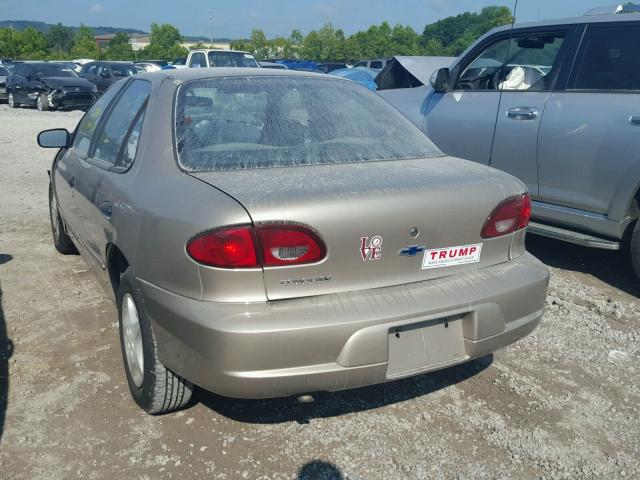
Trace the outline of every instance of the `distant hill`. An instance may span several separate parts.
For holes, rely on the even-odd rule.
[[[18,20],[0,20],[0,28],[10,28],[12,27],[17,30],[23,30],[30,27],[45,33],[55,24],[53,24],[38,21]],[[137,29],[97,26],[99,27],[91,27],[96,35],[114,34],[119,32],[123,32],[129,34],[144,34],[148,33]],[[209,38],[202,36],[184,36],[184,40],[188,42],[196,42],[200,41],[204,43],[209,42]],[[214,42],[228,42],[232,39],[224,38],[214,38]],[[77,27],[70,27],[75,31],[79,28]]]
[[[10,28],[12,27],[17,30],[23,30],[30,27],[45,33],[54,25],[52,24],[38,21],[18,20],[0,20],[0,28]],[[144,34],[144,31],[136,29],[111,27],[97,26],[99,27],[91,27],[94,31],[96,35],[113,34],[120,32],[131,34],[135,33]],[[79,27],[70,27],[75,31]]]

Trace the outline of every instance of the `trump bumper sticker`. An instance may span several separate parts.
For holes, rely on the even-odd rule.
[[[482,244],[472,244],[472,245],[448,247],[426,250],[423,257],[422,269],[438,268],[479,262],[482,246]]]

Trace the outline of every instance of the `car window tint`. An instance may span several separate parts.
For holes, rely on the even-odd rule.
[[[487,48],[468,65],[458,80],[456,88],[464,90],[487,90],[538,91],[550,88],[546,81],[553,68],[556,59],[564,41],[565,33],[546,33],[544,34],[535,34],[500,40],[492,44]]]
[[[123,77],[132,76],[136,73],[133,67],[129,65],[119,65],[115,64],[111,66],[111,70],[116,77]]]
[[[395,109],[375,94],[353,82],[338,80],[270,76],[266,77],[241,77],[213,79],[190,82],[179,88],[176,110],[176,136],[180,165],[187,170],[204,171],[323,164],[433,157],[443,155],[421,131]]]
[[[98,99],[81,120],[75,132],[73,147],[83,153],[88,154],[90,147],[92,138],[101,116],[105,111],[110,103],[120,90],[124,84],[124,82],[116,84],[110,88]]]
[[[93,158],[115,165],[121,147],[127,133],[149,95],[150,89],[150,85],[147,81],[136,80],[131,83],[112,109],[96,141]]]
[[[356,67],[365,67],[367,66],[367,62],[363,61],[359,62],[358,62],[353,66]]]
[[[640,51],[637,47],[640,43],[640,26],[617,26],[589,27],[584,38],[569,85],[569,89],[590,90],[640,90]]]
[[[383,66],[381,61],[372,61],[370,65],[370,68],[375,69],[382,69],[383,67]]]

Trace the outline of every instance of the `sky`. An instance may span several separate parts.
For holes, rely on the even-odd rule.
[[[241,38],[248,36],[253,28],[262,29],[269,38],[279,35],[288,36],[295,27],[306,33],[328,22],[350,34],[386,20],[393,25],[399,23],[412,26],[415,30],[421,33],[425,25],[445,17],[469,11],[476,12],[486,5],[503,5],[513,9],[515,0],[229,0],[0,0],[0,20],[33,20],[77,26],[81,23],[92,26],[105,26],[133,28],[148,31],[151,22],[176,24],[183,35],[215,37]],[[517,19],[523,21],[580,16],[591,7],[615,3],[615,0],[518,0]]]

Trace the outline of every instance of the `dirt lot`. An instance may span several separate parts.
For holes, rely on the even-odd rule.
[[[115,308],[89,274],[81,257],[57,255],[52,246],[47,207],[47,173],[53,152],[38,149],[34,139],[39,130],[60,126],[72,128],[81,113],[42,113],[32,110],[11,110],[4,104],[0,108],[0,142],[2,165],[0,180],[0,342],[6,353],[0,356],[0,478],[224,478],[307,478],[330,479],[461,478],[640,478],[640,284],[634,282],[619,254],[593,251],[542,239],[529,238],[529,249],[549,266],[552,273],[547,313],[540,328],[525,340],[482,360],[440,372],[380,386],[318,397],[313,405],[302,405],[285,400],[252,402],[227,400],[201,391],[191,409],[155,418],[142,413],[129,397],[121,362]]]

